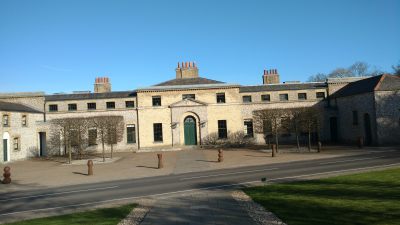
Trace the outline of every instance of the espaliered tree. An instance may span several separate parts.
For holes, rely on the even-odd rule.
[[[261,133],[265,135],[270,131],[270,132],[274,137],[276,146],[278,152],[279,140],[279,136],[281,125],[281,118],[285,116],[286,114],[285,110],[279,109],[265,109],[263,110],[258,110],[253,112],[253,123],[254,129],[256,133]]]
[[[98,135],[97,137],[100,142],[101,142],[102,146],[102,152],[103,162],[105,162],[105,146],[106,144],[110,145],[111,149],[111,159],[113,155],[113,146],[119,142],[122,141],[123,137],[123,117],[121,116],[115,116],[109,115],[111,116],[99,116],[92,118],[94,126],[97,128]]]
[[[114,152],[113,146],[119,142],[122,141],[123,137],[124,127],[123,117],[121,116],[108,116],[106,119],[106,141],[109,146],[110,144],[111,152],[110,150],[111,156],[112,159],[113,157],[113,150]]]
[[[311,107],[307,107],[309,108],[304,108],[304,111],[302,111],[302,120],[301,118],[302,130],[308,133],[308,150],[311,151],[311,134],[315,132],[316,133],[318,134],[320,125],[320,111],[315,108]]]
[[[59,143],[60,148],[63,144],[68,155],[68,162],[71,163],[72,159],[72,149],[76,148],[77,155],[78,159],[82,159],[83,152],[87,145],[88,137],[87,126],[88,124],[86,118],[62,118],[56,119],[51,120],[52,128],[50,132],[50,143]]]

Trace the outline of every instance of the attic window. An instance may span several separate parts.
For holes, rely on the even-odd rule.
[[[183,94],[182,97],[183,100],[188,99],[193,99],[194,101],[195,97],[195,94]]]

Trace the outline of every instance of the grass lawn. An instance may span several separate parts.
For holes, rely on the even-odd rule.
[[[58,216],[36,219],[29,220],[13,223],[8,224],[10,225],[81,225],[88,224],[93,225],[91,224],[102,225],[116,225],[124,218],[129,214],[136,205],[131,203],[130,205],[126,205],[118,207],[112,208],[97,209],[95,210],[82,212]]]
[[[252,199],[260,204],[270,211],[274,213],[286,223],[290,225],[328,225],[333,224],[337,225],[358,224],[387,224],[400,225],[400,168],[379,171],[369,172],[352,175],[347,175],[330,178],[316,180],[277,184],[268,185],[260,187],[248,188],[244,190]]]

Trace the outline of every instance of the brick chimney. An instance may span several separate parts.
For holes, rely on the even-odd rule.
[[[199,77],[198,72],[198,68],[195,62],[182,62],[180,63],[178,62],[176,70],[176,79],[194,78],[198,78]]]
[[[95,80],[94,88],[94,92],[96,93],[100,93],[111,92],[111,84],[108,77],[97,77]]]
[[[271,69],[269,70],[264,70],[264,73],[262,77],[264,86],[265,85],[270,84],[279,84],[280,82],[279,73],[278,75],[277,69]]]

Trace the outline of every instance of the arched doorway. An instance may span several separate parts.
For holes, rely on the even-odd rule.
[[[10,136],[8,132],[5,132],[3,135],[3,162],[7,162],[10,161]]]
[[[364,116],[364,125],[365,141],[365,145],[371,145],[372,143],[372,137],[371,124],[370,117],[368,113],[365,113]]]
[[[192,116],[187,116],[184,120],[184,137],[185,145],[196,145],[197,143],[196,124],[196,119]]]

